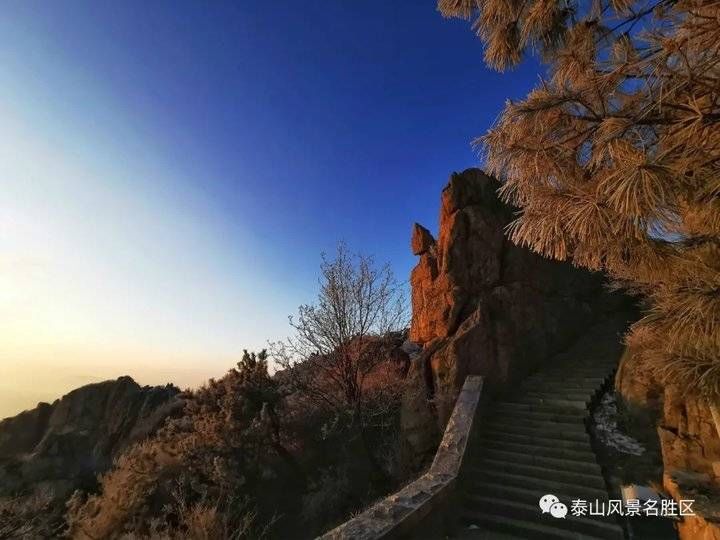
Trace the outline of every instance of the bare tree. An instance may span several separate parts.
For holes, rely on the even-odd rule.
[[[287,379],[296,390],[317,404],[337,414],[349,414],[365,443],[369,458],[374,461],[372,452],[365,439],[367,424],[378,415],[377,408],[393,399],[383,400],[382,389],[378,390],[378,379],[388,380],[387,373],[388,358],[382,351],[382,344],[391,334],[404,331],[407,325],[407,305],[403,289],[396,280],[389,265],[377,268],[372,257],[350,253],[345,244],[339,243],[334,259],[328,259],[323,253],[319,283],[319,291],[316,303],[299,306],[297,317],[288,317],[295,334],[283,342],[270,344],[277,363],[286,370]]]

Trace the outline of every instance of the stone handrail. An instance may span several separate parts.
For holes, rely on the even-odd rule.
[[[458,396],[452,413],[432,464],[427,472],[414,481],[397,492],[388,496],[362,513],[320,537],[321,540],[376,540],[402,537],[411,533],[429,513],[440,508],[448,498],[454,486],[459,474],[472,428],[473,422],[481,393],[483,380],[481,376],[468,376]]]

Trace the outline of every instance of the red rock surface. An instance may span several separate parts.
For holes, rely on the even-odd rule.
[[[562,350],[594,321],[627,308],[627,299],[605,292],[601,277],[563,263],[547,260],[513,244],[504,236],[504,229],[512,221],[515,210],[498,200],[499,182],[477,169],[469,169],[461,173],[454,173],[442,193],[438,236],[435,242],[428,230],[417,224],[413,227],[411,248],[420,258],[411,274],[412,306],[411,340],[423,346],[423,351],[411,365],[411,377],[424,388],[406,399],[403,422],[410,444],[419,453],[427,452],[444,426],[456,394],[467,374],[483,375],[486,380],[485,391],[490,392],[524,377],[552,355]],[[429,414],[437,420],[436,428],[427,427]],[[431,404],[430,414],[422,404],[428,398]]]
[[[421,255],[426,253],[429,251],[434,249],[435,245],[435,241],[428,229],[417,223],[414,223],[411,241],[411,247],[414,255]]]

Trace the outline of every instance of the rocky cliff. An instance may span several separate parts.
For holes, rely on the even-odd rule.
[[[720,451],[720,438],[708,403],[698,395],[684,391],[679,386],[663,380],[661,374],[655,370],[644,367],[629,349],[624,356],[617,373],[615,382],[616,390],[621,397],[626,415],[635,426],[646,426],[640,435],[655,438],[661,450],[664,474],[662,478],[647,478],[646,482],[662,484],[665,491],[676,499],[689,499],[697,501],[693,508],[699,515],[695,517],[687,517],[677,526],[682,539],[720,540]]]
[[[438,236],[437,241],[426,227],[414,224],[411,246],[419,260],[411,275],[413,314],[409,338],[424,348],[413,360],[411,371],[414,393],[409,392],[404,403],[403,426],[412,454],[422,455],[432,450],[447,419],[457,391],[468,374],[485,376],[485,392],[497,391],[532,372],[554,355],[566,348],[581,331],[600,318],[618,315],[626,318],[629,305],[626,298],[606,291],[601,276],[542,258],[508,241],[503,232],[512,219],[515,211],[497,198],[499,182],[476,168],[452,175],[442,193]]]
[[[78,388],[51,404],[41,403],[35,408],[0,422],[0,498],[14,496],[36,497],[41,491],[55,502],[62,501],[76,488],[91,485],[96,481],[96,475],[108,469],[115,457],[131,443],[143,438],[157,429],[167,416],[180,410],[183,404],[178,389],[171,385],[163,387],[142,387],[128,376]],[[58,508],[57,504],[51,504],[50,508]]]

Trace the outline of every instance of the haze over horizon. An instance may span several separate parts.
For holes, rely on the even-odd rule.
[[[398,278],[405,281],[414,262],[408,243],[412,222],[436,228],[439,194],[450,173],[479,163],[469,143],[491,125],[506,99],[524,96],[537,81],[538,65],[531,63],[503,76],[483,67],[481,45],[462,21],[442,20],[432,3],[373,1],[349,4],[314,1],[262,3],[126,2],[102,5],[86,2],[49,3],[8,1],[0,18],[0,113],[0,179],[3,195],[0,221],[0,420],[87,383],[128,374],[143,384],[196,385],[231,368],[244,348],[257,350],[288,333],[287,317],[302,303],[313,301],[321,252],[331,252],[338,240],[391,264]]]

